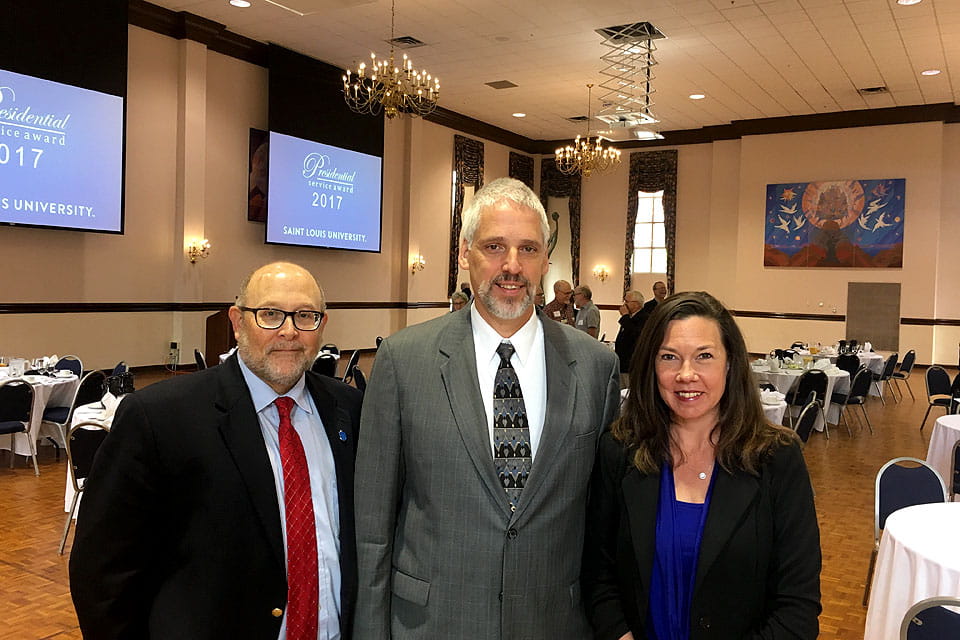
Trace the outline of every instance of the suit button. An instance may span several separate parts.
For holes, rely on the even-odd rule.
[[[699,618],[698,623],[701,628],[706,629],[710,629],[711,625],[711,622],[709,618],[704,616]]]
[[[274,608],[271,612],[272,616],[278,618],[283,616],[283,610],[280,608]]]
[[[510,528],[507,532],[507,538],[511,540],[516,539],[518,536],[518,531],[514,528]]]
[[[498,595],[498,600],[502,602],[503,598],[503,594],[501,591]]]

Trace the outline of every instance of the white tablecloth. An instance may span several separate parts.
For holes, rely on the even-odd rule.
[[[44,437],[51,437],[62,446],[63,442],[58,429],[49,424],[42,425],[42,415],[46,407],[69,406],[72,402],[79,385],[79,378],[72,374],[68,377],[28,376],[23,377],[32,385],[34,397],[28,434],[20,433],[14,435],[14,451],[19,455],[30,456],[29,437],[33,438],[35,442]],[[10,437],[0,437],[0,449],[10,450]]]
[[[936,420],[930,439],[926,460],[932,467],[938,471],[949,489],[952,482],[951,471],[951,461],[954,445],[960,438],[960,415],[943,415]]]
[[[834,392],[845,393],[849,390],[850,380],[849,372],[841,371],[827,372],[827,387],[824,407],[828,423],[834,424],[838,423],[840,406],[832,403],[831,399]],[[800,377],[804,371],[797,369],[781,369],[776,372],[771,372],[764,367],[751,367],[755,378],[759,382],[769,382],[775,385],[778,391],[785,394],[792,390],[797,384]],[[825,427],[819,414],[814,428],[820,432]],[[798,414],[802,407],[794,407],[790,410]]]
[[[764,413],[768,420],[774,424],[778,425],[782,424],[787,407],[786,401],[781,401],[777,404],[762,404]]]
[[[112,411],[109,415],[100,402],[79,406],[75,409],[71,422],[71,427],[82,422],[89,421],[94,421],[102,423],[109,428],[112,421],[113,415]],[[64,511],[69,512],[74,493],[73,486],[70,477],[69,467],[66,471],[66,485],[64,503]],[[75,514],[80,512],[78,508]]]
[[[908,507],[895,512],[888,517],[879,550],[866,620],[864,640],[889,640],[898,638],[902,619],[909,607],[923,599],[935,596],[960,596],[960,546],[957,534],[960,529],[960,503],[935,503]]]

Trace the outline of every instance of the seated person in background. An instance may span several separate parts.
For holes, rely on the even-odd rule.
[[[460,291],[455,291],[451,297],[451,303],[452,307],[451,312],[457,311],[461,309],[469,303],[469,297],[464,292]]]
[[[594,338],[598,338],[599,334],[600,318],[600,313],[598,308],[592,301],[592,291],[587,285],[580,285],[574,291],[573,296],[573,300],[578,310],[576,317],[575,324],[576,328],[587,333]]]
[[[573,291],[572,285],[567,280],[559,280],[554,283],[553,287],[555,296],[553,300],[543,308],[543,313],[547,317],[564,324],[573,325],[575,316],[571,298]]]
[[[598,640],[714,638],[728,640],[751,638],[814,640],[819,633],[821,552],[812,489],[796,434],[765,420],[742,334],[729,312],[707,292],[679,293],[657,305],[637,346],[625,410],[601,439],[591,487],[581,578],[585,605]]]

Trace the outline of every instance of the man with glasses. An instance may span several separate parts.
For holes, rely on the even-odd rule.
[[[282,640],[349,639],[356,584],[353,502],[353,479],[361,396],[358,390],[309,371],[321,344],[326,317],[323,293],[310,272],[292,263],[272,263],[254,271],[243,284],[236,305],[228,309],[239,349],[224,364],[156,384],[123,399],[87,482],[70,562],[71,590],[85,638],[278,638]]]
[[[565,324],[573,326],[575,319],[574,311],[571,299],[573,292],[573,287],[567,280],[559,280],[554,283],[553,288],[555,296],[551,302],[544,306],[543,311],[544,316]]]

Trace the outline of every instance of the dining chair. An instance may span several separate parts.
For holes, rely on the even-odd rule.
[[[60,358],[54,366],[54,370],[68,370],[78,376],[78,378],[82,376],[83,368],[82,361],[76,355],[68,355]]]
[[[354,368],[358,363],[360,355],[360,349],[354,349],[344,369],[343,382],[348,384],[351,382]]]
[[[110,374],[112,376],[119,375],[128,371],[128,366],[125,361],[120,361],[115,366]]]
[[[791,345],[790,349],[803,349],[804,347],[804,342],[800,341],[794,341]]]
[[[40,476],[36,455],[36,444],[35,439],[29,431],[34,395],[33,387],[26,381],[18,378],[9,378],[0,383],[0,435],[10,435],[10,468],[14,468],[15,456],[15,434],[20,433],[26,434],[36,475]]]
[[[367,385],[366,377],[360,368],[358,364],[353,367],[353,373],[352,377],[353,383],[357,389],[364,393]]]
[[[383,337],[381,336],[377,336],[376,339],[375,343],[376,345],[376,349],[380,349],[379,348],[383,340]]]
[[[928,406],[920,426],[921,432],[932,407],[942,407],[949,413],[952,401],[951,390],[951,384],[949,376],[943,368],[937,365],[931,365],[925,372],[925,382],[928,402]]]
[[[952,452],[951,461],[949,496],[949,501],[953,502],[954,498],[960,491],[960,440],[954,443]]]
[[[892,353],[887,359],[881,374],[873,374],[873,380],[882,403],[885,407],[885,402],[883,392],[888,385],[884,384],[891,379],[897,363],[898,353]],[[891,392],[895,401],[899,403],[897,399],[896,394],[891,386]]]
[[[839,355],[836,362],[836,366],[840,369],[848,372],[852,381],[853,377],[860,368],[861,366],[860,360],[857,355],[848,353]]]
[[[872,372],[865,367],[861,367],[852,377],[849,390],[846,394],[834,392],[830,401],[840,405],[840,411],[838,420],[843,420],[848,432],[852,437],[846,410],[849,405],[859,406],[871,433],[875,433],[866,410],[866,402],[872,380]]]
[[[89,474],[96,452],[109,433],[109,429],[101,423],[96,421],[84,421],[70,427],[66,443],[69,475],[74,491],[59,547],[59,555],[63,554],[66,541],[76,508],[85,484],[85,480]]]
[[[903,381],[906,387],[910,393],[913,400],[916,400],[908,381],[915,364],[916,351],[912,349],[905,354],[903,361],[900,364],[897,371],[894,371],[891,375],[891,380],[900,392],[901,398],[903,397],[902,392],[899,387],[899,382]]]
[[[795,387],[787,394],[785,399],[789,407],[802,407],[806,405],[808,396],[812,392],[816,393],[816,401],[820,409],[820,413],[823,418],[825,436],[829,439],[829,434],[825,414],[823,410],[828,382],[827,375],[823,370],[812,369],[804,372],[800,377]],[[793,429],[793,420],[792,413],[788,410],[789,422]]]
[[[340,351],[336,344],[331,343],[327,343],[321,347],[320,351],[339,356],[340,355]]]
[[[900,640],[944,640],[950,638],[960,638],[960,614],[946,607],[960,608],[960,598],[947,596],[936,596],[919,601],[909,608],[904,616],[900,629]]]
[[[804,407],[796,421],[794,429],[804,445],[807,443],[812,432],[820,408],[815,400],[809,403]]]
[[[333,378],[336,376],[336,372],[337,360],[330,354],[321,352],[312,365],[311,370],[317,373]]]
[[[951,398],[951,405],[949,413],[960,413],[960,404],[957,400],[960,396],[960,373],[958,373],[951,385],[951,390],[950,394]]]
[[[195,348],[194,353],[196,367],[198,371],[203,370],[207,368],[207,364],[204,356],[199,350]]]
[[[770,382],[759,382],[759,390],[764,391],[774,391],[774,392],[778,391],[776,386]]]
[[[101,370],[95,370],[87,373],[81,380],[75,392],[66,406],[48,407],[43,410],[41,421],[53,424],[58,428],[62,441],[66,442],[66,434],[76,407],[98,401],[103,395],[103,386],[106,376]]]
[[[938,472],[922,460],[910,457],[898,457],[887,462],[878,471],[875,482],[874,543],[869,564],[862,605],[867,606],[879,547],[880,535],[890,514],[905,507],[922,504],[947,502],[947,490],[943,480]]]

